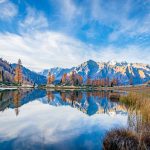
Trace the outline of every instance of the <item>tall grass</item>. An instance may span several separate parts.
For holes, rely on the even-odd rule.
[[[104,149],[105,150],[150,150],[150,97],[149,92],[145,92],[139,90],[138,92],[133,91],[126,95],[120,97],[119,100],[127,109],[128,113],[128,128],[126,129],[113,129],[107,133],[103,143]]]
[[[129,112],[129,115],[133,113],[133,112],[137,112],[135,113],[139,116],[141,116],[142,122],[145,123],[150,123],[150,96],[146,94],[133,92],[130,92],[129,94],[125,96],[121,96],[120,98],[120,102],[122,102],[127,108]]]

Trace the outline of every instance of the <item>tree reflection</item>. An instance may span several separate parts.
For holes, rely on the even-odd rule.
[[[0,92],[0,100],[1,98],[0,105],[0,111],[4,111],[5,109],[10,107],[14,108],[16,116],[19,115],[19,107],[33,100],[38,100],[38,99],[38,98],[43,97],[43,99],[39,99],[39,100],[44,103],[47,101],[49,105],[57,106],[66,105],[70,105],[70,106],[79,110],[89,115],[93,115],[97,113],[106,113],[110,115],[115,115],[119,113],[126,113],[126,111],[122,106],[122,105],[117,102],[112,102],[109,98],[109,96],[110,92],[102,91],[82,91],[78,90],[72,91],[64,91],[36,90],[27,90],[20,89],[20,90],[5,92]]]
[[[21,92],[17,90],[17,92],[16,90],[13,94],[13,101],[15,109],[16,117],[19,113],[19,108],[18,107],[20,106]]]
[[[0,111],[3,111],[11,105],[13,98],[13,91],[7,92],[9,91],[3,91],[5,92],[0,92]]]
[[[53,98],[55,98],[53,93],[51,92],[53,91],[47,91],[47,95],[48,101],[51,101],[55,99]]]
[[[64,92],[60,92],[60,97],[61,95],[62,100],[66,102],[66,93]]]
[[[115,102],[111,102],[109,99],[110,92],[102,91],[56,91],[47,91],[47,95],[48,101],[51,105],[59,106],[57,105],[69,105],[72,107],[76,108],[81,111],[88,114],[89,115],[93,115],[97,113],[106,113],[111,115],[113,114],[122,113],[120,112],[125,113],[126,110],[119,103]],[[54,100],[54,96],[55,98],[55,102]],[[55,95],[56,95],[58,96],[55,97]]]
[[[19,108],[22,104],[21,105],[21,100],[28,96],[30,93],[31,92],[33,91],[31,90],[25,89],[22,89],[14,91],[12,95],[13,95],[13,104],[15,111],[16,116],[20,115],[19,114]]]
[[[46,93],[45,94],[45,89],[44,91],[42,90],[38,90],[24,89],[20,89],[18,90],[2,91],[0,93],[0,111],[4,111],[8,108],[13,108],[15,111],[16,116],[19,115],[19,107],[20,107],[25,104],[29,102],[30,101],[35,100],[37,98],[44,97]]]

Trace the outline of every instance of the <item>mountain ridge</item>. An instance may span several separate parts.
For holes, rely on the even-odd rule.
[[[125,85],[130,84],[130,83],[132,79],[133,84],[141,84],[146,82],[150,80],[150,66],[149,64],[137,63],[129,63],[125,61],[119,62],[115,61],[101,62],[97,62],[91,59],[75,67],[69,68],[68,69],[60,68],[58,70],[58,67],[54,68],[47,69],[43,70],[44,74],[41,71],[40,74],[46,76],[48,76],[47,75],[49,71],[56,76],[56,80],[60,80],[62,75],[65,73],[69,74],[73,71],[74,71],[83,77],[84,82],[86,82],[87,78],[96,79],[102,79],[109,78],[110,80],[114,79],[114,78],[119,80],[119,84],[121,85]]]
[[[128,63],[124,61],[120,62],[115,61],[101,62],[97,62],[93,60],[89,60],[75,67],[70,68],[66,68],[58,67],[48,69],[44,69],[43,71],[38,73],[30,70],[26,67],[22,66],[23,75],[33,83],[38,84],[46,84],[47,82],[47,77],[49,70],[55,77],[55,83],[59,83],[60,82],[62,77],[65,73],[69,75],[70,74],[74,71],[78,74],[83,77],[83,82],[86,83],[87,79],[90,78],[91,80],[104,79],[109,78],[110,81],[114,79],[117,79],[119,85],[137,84],[147,83],[150,79],[150,66],[149,64],[137,63]],[[0,59],[0,70],[3,70],[4,76],[4,80],[12,82],[14,82],[14,73],[15,75],[14,69],[16,66],[16,64],[11,64],[6,61],[2,59]]]

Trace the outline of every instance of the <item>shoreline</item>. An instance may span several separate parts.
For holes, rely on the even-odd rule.
[[[108,91],[114,90],[112,91],[135,91],[139,90],[143,88],[150,89],[150,87],[149,87],[145,85],[141,86],[122,86],[106,87],[102,87],[86,86],[40,86],[36,87],[32,86],[4,86],[0,87],[0,91],[6,90],[10,90],[25,89],[29,88],[32,89],[34,88],[39,89],[43,89],[50,90],[48,89],[55,90],[101,90],[99,91],[103,90]]]
[[[35,87],[31,87],[25,86],[27,87],[15,86],[3,86],[5,87],[0,87],[0,91],[9,90],[14,90],[23,89],[27,89],[30,88],[28,89],[32,88],[31,89]]]

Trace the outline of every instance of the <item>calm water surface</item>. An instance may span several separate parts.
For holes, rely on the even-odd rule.
[[[125,108],[120,104],[109,99],[110,92],[98,91],[91,92],[81,91],[57,91],[35,90],[18,90],[16,91],[8,91],[0,92],[0,150],[41,150],[49,149],[64,150],[85,149],[89,150],[102,149],[102,142],[106,132],[110,129],[114,127],[127,127],[128,114]]]

